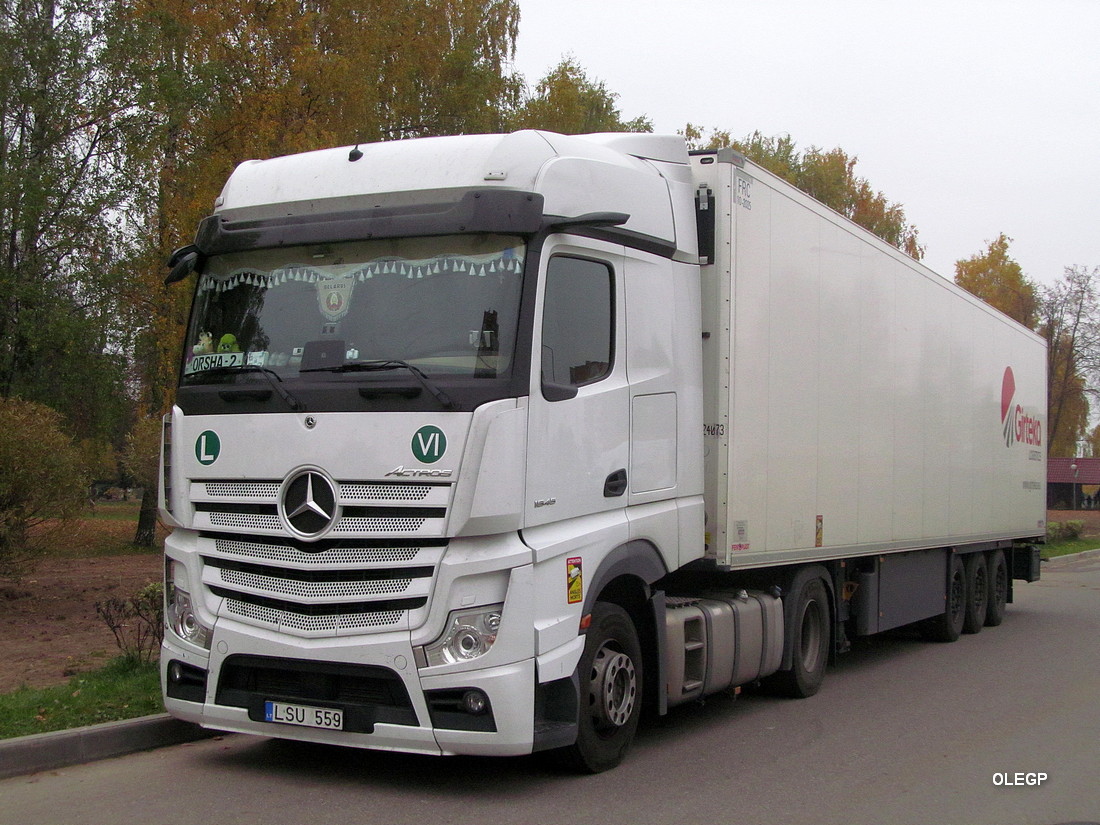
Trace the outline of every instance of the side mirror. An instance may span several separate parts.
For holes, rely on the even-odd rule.
[[[199,268],[203,257],[198,247],[192,244],[178,249],[171,255],[167,264],[170,270],[169,274],[163,282],[167,285],[183,280]]]

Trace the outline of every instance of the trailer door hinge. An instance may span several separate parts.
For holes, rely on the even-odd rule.
[[[715,246],[715,200],[713,192],[706,184],[700,184],[696,191],[696,214],[700,265],[714,264]]]

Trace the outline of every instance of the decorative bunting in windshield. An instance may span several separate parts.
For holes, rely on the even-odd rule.
[[[397,259],[379,259],[363,264],[314,266],[301,264],[291,264],[267,272],[252,268],[241,268],[223,277],[207,274],[200,280],[199,291],[225,291],[244,285],[268,289],[289,282],[316,283],[323,282],[363,281],[379,276],[393,275],[410,279],[420,279],[446,273],[468,273],[477,277],[485,277],[492,274],[517,275],[522,272],[523,260],[516,249],[510,249],[483,255],[449,255],[419,260]],[[339,313],[341,308],[346,313],[347,301],[334,300],[334,304],[341,304],[332,311]]]

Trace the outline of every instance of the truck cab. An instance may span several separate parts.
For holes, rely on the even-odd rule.
[[[648,135],[565,136],[522,131],[512,135],[428,139],[331,150],[241,164],[190,245],[175,255],[172,279],[194,275],[195,293],[174,409],[165,419],[162,516],[174,528],[165,545],[168,625],[161,662],[167,709],[180,718],[221,729],[360,746],[432,753],[516,754],[575,745],[588,730],[581,761],[597,767],[617,760],[636,723],[643,682],[658,685],[661,665],[622,657],[622,641],[592,652],[585,673],[585,623],[631,624],[639,637],[658,637],[653,582],[704,555],[698,256],[691,170],[682,140]],[[614,707],[586,710],[593,689]]]

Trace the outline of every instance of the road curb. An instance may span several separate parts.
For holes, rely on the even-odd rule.
[[[1100,549],[1094,549],[1072,554],[1057,556],[1043,560],[1043,564],[1056,564],[1060,562],[1065,562],[1076,561],[1100,556]]]
[[[162,713],[126,720],[106,723],[68,730],[24,736],[0,741],[0,779],[60,768],[215,736],[221,734],[174,718]]]

